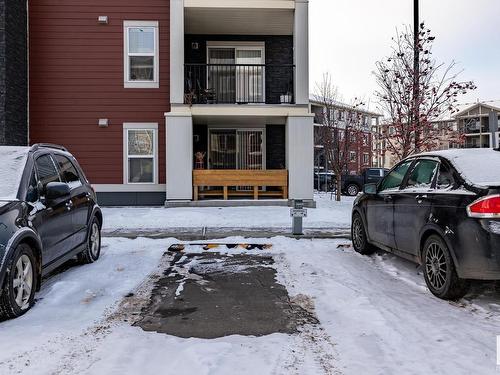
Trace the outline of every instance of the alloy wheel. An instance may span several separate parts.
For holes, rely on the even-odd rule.
[[[27,255],[22,255],[18,260],[15,267],[15,271],[13,283],[14,294],[16,303],[21,310],[26,310],[29,306],[29,301],[32,293],[33,283],[33,267],[32,263],[30,259]]]
[[[90,241],[89,245],[91,254],[94,259],[98,259],[97,258],[99,254],[100,246],[100,235],[99,228],[98,224],[94,222],[91,228]]]
[[[352,185],[350,186],[349,186],[347,190],[349,195],[352,196],[356,196],[358,193],[358,188],[356,186]]]
[[[363,225],[360,218],[356,217],[354,220],[353,224],[352,235],[352,239],[355,249],[362,249],[364,244],[364,232]]]
[[[428,280],[432,287],[437,290],[441,290],[444,286],[447,280],[448,268],[444,251],[440,244],[433,242],[429,244],[427,249],[425,263],[425,267],[427,275]]]

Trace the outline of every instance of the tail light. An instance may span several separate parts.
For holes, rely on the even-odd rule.
[[[467,212],[469,217],[480,218],[496,218],[500,219],[500,195],[491,195],[479,199],[472,203],[467,207]]]

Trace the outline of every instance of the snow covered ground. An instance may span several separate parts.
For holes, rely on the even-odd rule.
[[[120,300],[128,293],[137,290],[150,274],[155,272],[163,253],[174,240],[129,239],[105,238],[102,258],[93,265],[74,267],[47,280],[38,296],[38,302],[30,312],[19,319],[0,323],[0,374],[272,374],[496,374],[496,335],[500,334],[500,293],[492,286],[476,286],[474,294],[458,303],[450,303],[436,299],[426,290],[418,270],[414,265],[386,254],[364,257],[353,252],[348,243],[340,240],[296,240],[279,237],[266,241],[275,245],[268,251],[275,259],[279,282],[286,286],[291,296],[302,294],[312,297],[321,326],[317,328],[306,328],[298,335],[275,334],[258,338],[254,337],[231,336],[212,340],[184,339],[156,333],[147,333],[125,321],[116,313]]]
[[[128,207],[120,208],[104,208],[104,230],[109,232],[117,229],[134,230],[148,230],[174,228],[201,228],[205,227],[222,228],[282,228],[291,226],[289,207],[239,207],[165,208],[161,207],[143,208]],[[346,229],[350,227],[351,210],[354,198],[350,197],[342,197],[342,202],[336,202],[330,198],[330,194],[320,193],[315,196],[317,208],[308,210],[308,216],[304,221],[304,228]]]

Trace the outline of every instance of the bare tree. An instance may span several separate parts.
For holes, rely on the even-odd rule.
[[[375,77],[379,88],[376,95],[383,110],[389,118],[387,125],[392,127],[393,132],[383,132],[378,136],[386,141],[386,149],[399,160],[418,152],[432,150],[439,141],[439,130],[433,126],[432,121],[440,119],[446,114],[451,115],[457,111],[458,96],[476,88],[472,81],[458,82],[457,78],[461,72],[456,72],[456,63],[452,62],[448,65],[436,62],[432,57],[432,48],[435,38],[422,22],[418,33],[419,71],[414,70],[415,42],[413,30],[407,25],[403,32],[396,31],[396,36],[393,40],[392,52],[390,56],[376,63]]]
[[[335,175],[336,187],[336,200],[341,201],[342,179],[342,175],[348,173],[347,168],[349,160],[349,152],[355,146],[357,150],[360,147],[355,145],[362,140],[363,135],[361,130],[362,120],[362,115],[354,109],[363,104],[355,100],[355,104],[346,109],[342,109],[341,113],[334,109],[339,107],[338,99],[338,89],[333,83],[331,74],[325,73],[321,82],[317,85],[314,97],[315,102],[322,108],[322,113],[316,114],[318,122],[322,125],[316,134],[316,144],[322,145],[327,168],[333,171]]]

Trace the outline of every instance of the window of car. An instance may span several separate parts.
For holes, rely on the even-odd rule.
[[[435,160],[423,159],[417,161],[410,172],[408,178],[406,185],[406,188],[431,188],[432,183],[437,171],[439,163]]]
[[[414,160],[409,160],[400,164],[393,169],[382,181],[379,191],[395,190],[399,189],[400,186],[407,172],[413,161]]]
[[[46,154],[41,156],[37,158],[35,163],[38,176],[39,180],[42,184],[43,188],[45,189],[47,184],[51,182],[60,182],[60,177],[52,158],[50,155]]]
[[[62,155],[56,154],[54,158],[59,168],[60,175],[63,182],[67,183],[72,188],[76,187],[81,185],[81,181],[78,173],[75,167],[71,161],[67,157]]]
[[[33,169],[31,174],[26,195],[26,201],[32,203],[34,203],[39,200],[39,194],[37,184],[38,179],[37,181],[35,170]]]
[[[445,190],[450,188],[455,185],[455,179],[454,179],[452,170],[443,164],[440,164],[437,181],[436,188],[439,190]]]
[[[368,169],[368,176],[371,177],[381,177],[381,170],[379,169]]]

